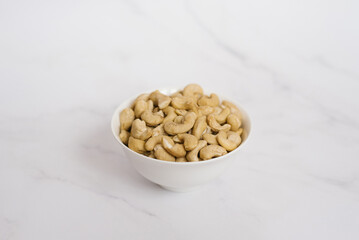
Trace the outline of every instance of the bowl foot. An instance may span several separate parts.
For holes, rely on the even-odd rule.
[[[172,187],[161,185],[159,185],[163,188],[170,191],[175,192],[188,192],[196,190],[200,188],[201,186],[190,187],[186,187],[182,188]]]

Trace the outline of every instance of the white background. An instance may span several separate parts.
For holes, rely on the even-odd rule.
[[[225,1],[221,0],[155,1],[121,0],[117,1],[12,1],[0,0],[0,239],[10,240],[37,239],[167,239],[359,239],[359,34],[358,1],[313,0],[295,1],[275,0]],[[198,191],[180,194],[166,191],[142,178],[129,164],[110,132],[110,119],[113,111],[122,101],[137,94],[166,86],[183,86],[192,82],[200,83],[205,89],[214,90],[242,103],[253,119],[253,135],[241,155],[223,175]]]

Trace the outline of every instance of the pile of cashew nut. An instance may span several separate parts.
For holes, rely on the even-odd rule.
[[[203,89],[198,84],[189,84],[181,91],[175,93],[170,96],[163,94],[157,90],[149,94],[142,94],[135,99],[131,106],[123,110],[120,114],[120,131],[119,135],[122,142],[135,152],[154,158],[167,161],[186,162],[193,162],[211,159],[217,157],[224,155],[238,147],[241,143],[241,135],[243,131],[241,127],[241,114],[238,108],[232,103],[228,101],[224,101],[220,102],[219,97],[213,93],[207,96],[203,93]]]

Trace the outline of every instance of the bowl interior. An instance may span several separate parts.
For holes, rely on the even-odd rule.
[[[150,158],[144,155],[132,151],[142,157],[147,158],[150,160],[163,162],[165,164],[194,164],[205,163],[209,161],[219,160],[220,159],[228,156],[242,148],[247,141],[251,131],[251,122],[247,112],[243,108],[238,102],[232,100],[222,96],[218,95],[221,101],[226,100],[231,102],[235,104],[239,109],[241,111],[243,132],[241,136],[242,137],[242,141],[241,145],[234,150],[227,154],[221,157],[214,158],[209,160],[197,162],[189,162],[185,163],[179,162],[171,162],[159,160],[152,158]],[[139,94],[134,97],[132,97],[122,103],[115,111],[112,118],[111,125],[112,132],[114,136],[121,145],[125,148],[131,151],[132,150],[122,143],[119,137],[120,125],[120,121],[119,114],[124,108],[129,107]],[[179,90],[179,88],[164,88],[159,90],[160,92],[167,95],[173,94]],[[153,91],[148,91],[151,92]]]

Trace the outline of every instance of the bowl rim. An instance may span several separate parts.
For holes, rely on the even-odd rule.
[[[218,95],[220,99],[229,101],[235,104],[239,108],[242,113],[242,110],[245,114],[250,126],[247,137],[237,148],[230,152],[222,156],[214,158],[207,160],[192,162],[176,162],[161,160],[149,157],[134,151],[127,146],[120,140],[119,136],[113,127],[115,118],[119,117],[120,110],[130,106],[132,102],[136,99],[136,97],[144,93],[140,93],[123,101],[115,110],[112,116],[111,121],[111,130],[114,137],[120,144],[122,147],[139,156],[152,161],[163,164],[178,165],[184,165],[182,166],[201,164],[207,164],[211,162],[219,161],[232,155],[240,150],[245,145],[246,145],[251,135],[252,129],[252,122],[249,115],[247,110],[240,104],[234,100],[229,100],[225,96],[223,99],[222,95]],[[163,93],[168,91],[173,92],[177,91],[183,88],[175,87],[167,87],[162,88],[148,91],[149,93],[158,90]]]

